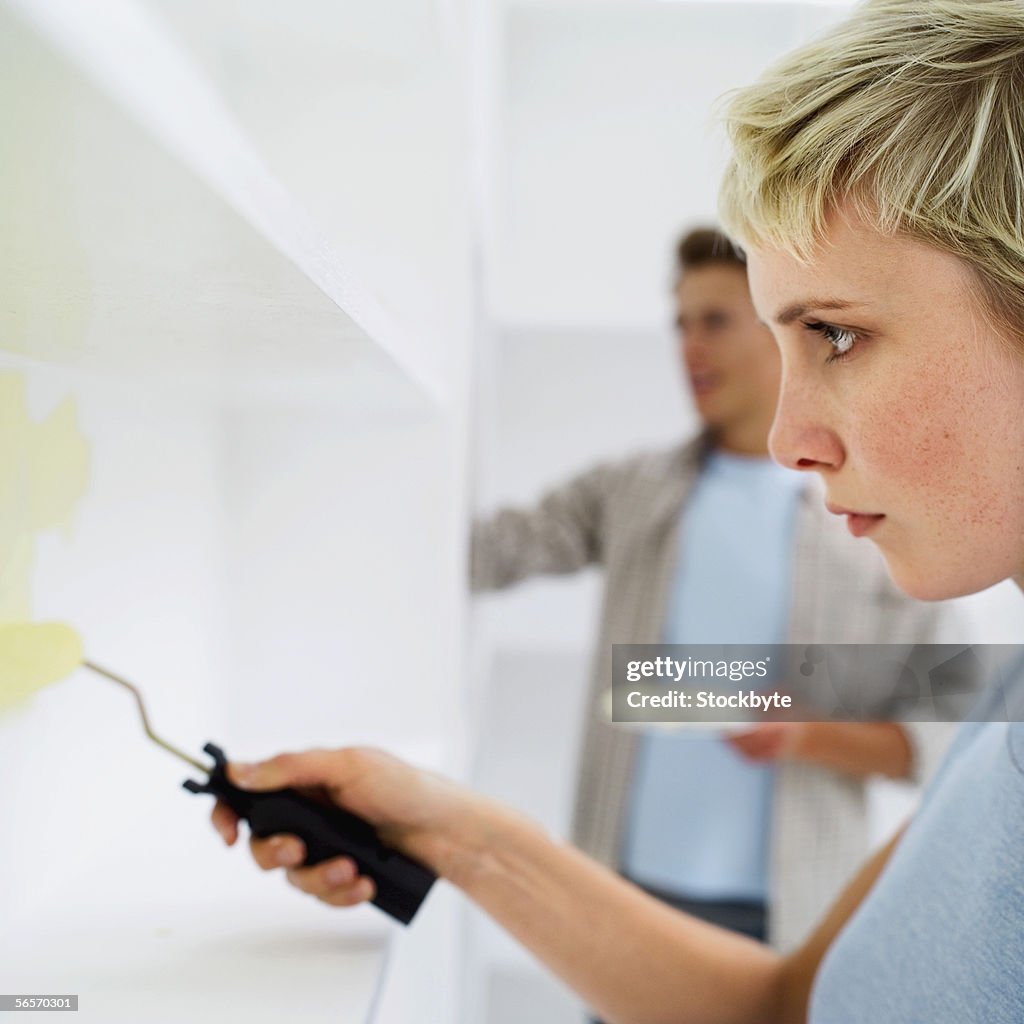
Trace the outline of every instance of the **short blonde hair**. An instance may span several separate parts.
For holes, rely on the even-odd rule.
[[[830,209],[849,201],[884,231],[916,237],[963,260],[976,274],[993,324],[1019,338],[1024,334],[1024,6],[1021,0],[871,0],[824,37],[789,54],[752,86],[733,93],[723,112],[733,151],[719,198],[724,227],[742,244],[776,246],[805,261],[821,237]]]

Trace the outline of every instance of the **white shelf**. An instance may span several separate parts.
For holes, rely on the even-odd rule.
[[[75,860],[74,843],[68,846],[67,874],[50,894],[51,909],[27,919],[6,922],[0,937],[0,984],[9,992],[79,994],[81,1024],[169,1024],[244,1019],[259,1024],[291,1020],[327,1024],[367,1021],[384,964],[389,927],[371,910],[335,914],[287,889],[278,878],[256,877],[256,870],[240,871],[237,858],[198,842],[186,849],[171,836],[125,858],[122,843],[105,863],[85,869]]]
[[[259,396],[311,384],[359,395],[375,390],[436,404],[445,400],[439,364],[427,338],[409,335],[329,243],[295,198],[272,173],[201,67],[153,12],[128,0],[105,0],[87,5],[61,0],[10,0],[0,11],[0,53],[5,99],[0,108],[0,219],[4,226],[0,263],[6,284],[0,324],[3,348],[36,358],[160,379],[169,377]]]
[[[440,0],[304,0],[298,12],[271,0],[146,0],[213,85],[273,174],[301,201],[335,252],[423,337],[428,337],[430,353],[440,353],[452,343],[454,296],[465,294],[468,144],[461,126],[465,102],[463,30],[454,23],[454,6]]]

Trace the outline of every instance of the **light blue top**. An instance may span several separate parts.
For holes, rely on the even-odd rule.
[[[1024,1019],[1024,723],[969,723],[962,725],[950,752],[926,793],[922,805],[876,885],[832,945],[819,970],[812,996],[810,1024],[1020,1024]]]
[[[652,734],[641,741],[627,814],[621,865],[625,874],[646,885],[693,899],[764,901],[767,895],[769,839],[773,770],[750,764],[715,736]],[[678,567],[669,599],[663,641],[676,644],[785,643],[787,630],[797,497],[804,483],[802,474],[779,467],[770,460],[715,452],[709,456],[681,516]]]

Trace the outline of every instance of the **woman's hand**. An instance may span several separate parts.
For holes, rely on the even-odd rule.
[[[383,841],[444,876],[456,867],[456,850],[475,824],[487,819],[483,810],[489,802],[444,779],[415,768],[382,751],[363,747],[282,754],[257,764],[231,764],[228,769],[230,780],[243,789],[258,791],[292,787],[358,815],[376,827]],[[291,884],[333,906],[351,906],[374,898],[373,881],[359,876],[353,859],[342,856],[311,867],[301,867],[307,853],[301,839],[292,835],[279,835],[262,839],[250,838],[251,853],[262,870],[285,868]],[[238,818],[228,806],[218,801],[212,813],[212,822],[229,846],[238,839]]]
[[[781,1020],[778,1008],[785,997],[781,959],[762,945],[673,911],[544,831],[517,812],[373,749],[345,749],[281,755],[259,765],[229,765],[228,775],[239,787],[256,791],[292,787],[347,809],[375,826],[384,841],[449,880],[582,995],[601,1018],[641,1024],[661,1024],[680,1007],[685,1007],[688,1019],[703,1024],[735,1024]],[[291,884],[333,906],[350,906],[373,897],[372,882],[357,877],[353,861],[343,857],[311,867],[300,867],[306,851],[294,835],[250,841],[254,858],[263,869],[286,868]],[[237,817],[226,806],[217,805],[212,820],[230,846],[238,839]]]

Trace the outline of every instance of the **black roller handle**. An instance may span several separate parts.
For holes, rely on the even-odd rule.
[[[437,877],[417,862],[383,844],[372,826],[361,818],[337,807],[319,803],[291,788],[257,793],[243,790],[230,782],[226,774],[227,758],[219,747],[209,742],[203,749],[215,760],[206,783],[187,780],[183,787],[195,794],[212,794],[230,806],[240,817],[248,822],[253,835],[263,838],[282,833],[295,834],[305,843],[307,854],[304,865],[311,866],[339,856],[348,856],[356,863],[359,873],[372,879],[377,890],[372,904],[404,924],[411,922]]]

